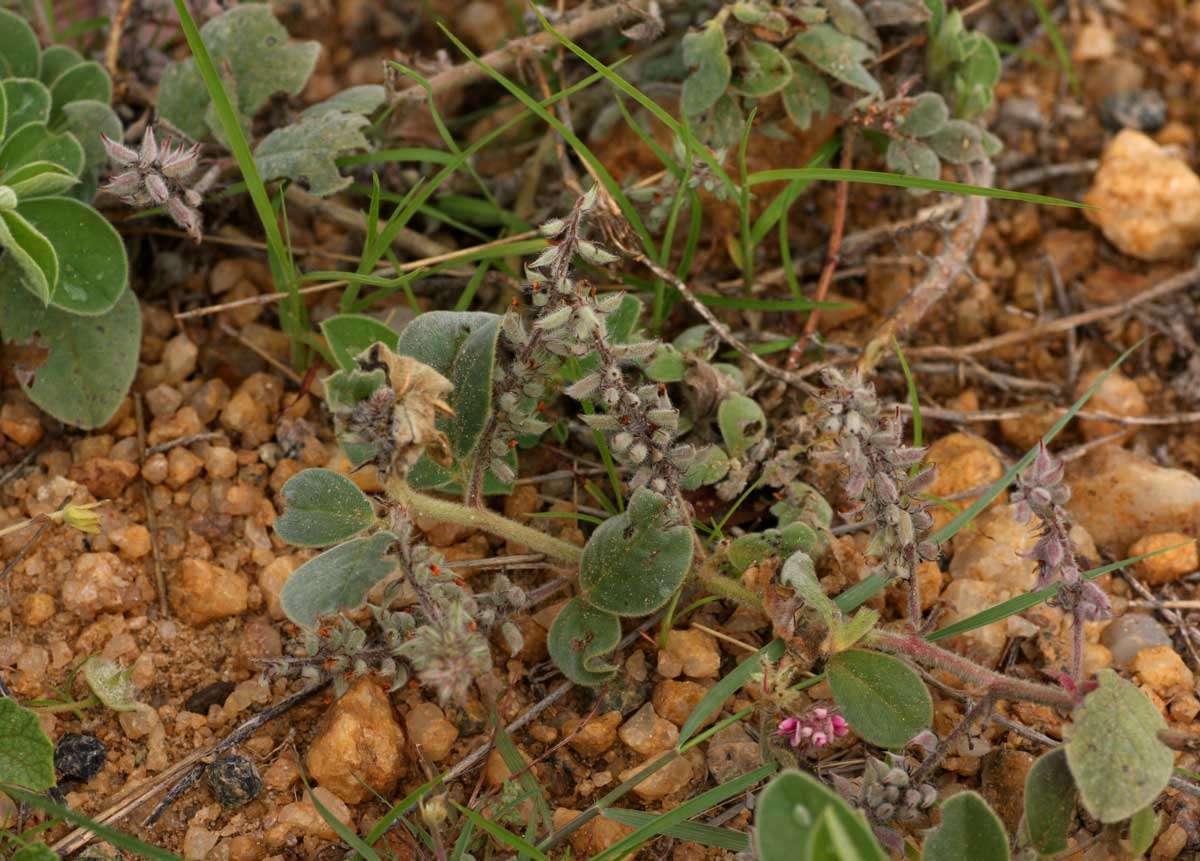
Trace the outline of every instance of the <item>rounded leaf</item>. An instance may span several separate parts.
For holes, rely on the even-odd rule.
[[[60,116],[65,105],[75,101],[88,100],[96,101],[106,104],[110,102],[112,95],[112,83],[106,71],[102,65],[92,60],[71,67],[56,78],[50,89],[54,114]]]
[[[62,110],[63,120],[63,127],[77,139],[83,148],[85,158],[84,165],[85,170],[89,170],[107,165],[108,159],[101,135],[105,135],[111,139],[120,140],[123,133],[123,128],[118,117],[108,104],[91,100],[79,100],[64,105]]]
[[[56,253],[49,241],[15,210],[2,210],[0,214],[0,250],[5,251],[5,258],[0,263],[0,273],[5,273],[7,278],[0,274],[0,283],[19,284],[39,299],[43,305],[47,304],[58,278],[59,263]]]
[[[355,357],[377,342],[381,342],[394,352],[398,347],[399,334],[382,322],[366,315],[358,314],[340,314],[329,318],[321,323],[321,330],[338,367],[345,371],[352,371],[358,368]]]
[[[31,162],[5,174],[6,183],[16,194],[21,201],[43,196],[53,196],[64,192],[78,183],[78,179],[61,165],[50,162]]]
[[[932,720],[932,701],[928,690],[918,674],[906,664],[896,658],[878,652],[853,649],[831,656],[826,667],[826,675],[834,697],[844,717],[856,734],[869,743],[886,748],[901,748],[918,733],[930,727]]]
[[[48,87],[53,84],[55,80],[67,70],[84,62],[84,58],[75,50],[65,45],[51,45],[42,52],[39,79]]]
[[[741,457],[766,435],[766,420],[764,412],[755,400],[739,393],[734,393],[727,396],[720,404],[717,415],[718,423],[726,449],[731,457]]]
[[[821,545],[820,537],[809,525],[801,522],[794,522],[781,529],[768,529],[758,533],[751,533],[735,538],[727,547],[727,558],[733,569],[740,574],[752,565],[757,563],[770,556],[786,559],[798,550],[803,551],[810,556],[816,555]]]
[[[29,123],[45,123],[49,120],[51,104],[51,95],[49,90],[41,81],[31,78],[10,78],[3,81],[5,100],[7,106],[6,127],[10,132],[14,132]]]
[[[136,710],[139,706],[136,695],[136,689],[131,680],[133,668],[124,668],[115,662],[94,654],[82,664],[81,669],[85,681],[90,689],[105,706],[119,712]]]
[[[0,70],[4,77],[24,77],[37,78],[40,68],[40,47],[34,31],[22,17],[6,9],[0,9]]]
[[[869,72],[863,62],[873,56],[871,49],[864,43],[826,24],[816,24],[798,35],[789,45],[790,49],[799,53],[815,66],[831,76],[853,87],[873,94],[882,91],[879,83]]]
[[[891,141],[887,147],[886,160],[889,169],[908,175],[937,180],[940,176],[940,161],[936,153],[928,145],[916,140],[899,138]]]
[[[1010,858],[1008,838],[999,817],[978,794],[972,791],[964,791],[955,794],[941,805],[942,820],[939,827],[930,832],[924,843],[922,855],[924,861],[1006,861]]]
[[[791,60],[792,77],[781,93],[781,97],[786,113],[794,125],[802,131],[809,128],[815,115],[828,113],[831,102],[831,94],[828,84],[823,76],[807,64]]]
[[[284,511],[274,522],[276,532],[290,544],[306,547],[325,547],[350,538],[369,527],[375,520],[374,510],[370,500],[348,477],[332,470],[320,468],[302,470],[286,482],[282,489]]]
[[[37,716],[31,711],[20,706],[14,699],[3,696],[0,700],[0,784],[7,783],[38,792],[54,787],[56,781],[53,760],[53,746],[43,730]]]
[[[1092,816],[1104,823],[1118,822],[1128,818],[1153,802],[1169,782],[1173,770],[1174,754],[1157,736],[1168,727],[1160,712],[1138,688],[1108,668],[1097,673],[1098,685],[1075,710],[1073,731],[1065,747],[1068,763],[1084,806]]]
[[[775,46],[763,41],[751,40],[740,44],[737,54],[737,66],[738,74],[733,80],[734,89],[744,95],[753,98],[763,98],[782,89],[791,78],[792,70],[788,60]]]
[[[884,861],[888,857],[876,840],[862,814],[854,810],[838,795],[809,774],[796,770],[785,770],[764,788],[755,806],[754,843],[759,861],[798,861],[798,859],[836,857],[841,861]],[[834,856],[816,855],[812,852],[814,841],[824,843],[828,839],[817,832],[829,829],[820,825],[827,818],[836,820],[838,836],[835,844],[851,847],[851,853]]]
[[[568,602],[553,620],[547,639],[548,651],[555,663],[567,678],[577,684],[592,687],[605,683],[615,675],[617,668],[605,659],[619,643],[621,631],[620,620],[616,615],[593,607],[581,598],[577,597]]]
[[[732,69],[727,53],[726,39],[722,25],[715,19],[698,32],[686,34],[682,40],[682,56],[685,64],[692,70],[684,81],[682,91],[682,109],[687,116],[695,116],[713,106],[724,93],[730,82]]]
[[[951,120],[935,133],[929,136],[926,141],[936,154],[946,161],[955,164],[964,164],[981,160],[986,157],[982,144],[982,135],[980,129],[971,123],[961,120]]]
[[[1045,754],[1036,761],[1028,773],[1025,784],[1024,807],[1025,826],[1032,845],[1040,854],[1049,855],[1068,849],[1068,832],[1075,813],[1077,793],[1074,780],[1069,769],[1065,750],[1060,747]]]
[[[11,171],[23,165],[40,161],[50,161],[61,165],[75,175],[79,175],[84,165],[84,151],[78,140],[68,132],[53,133],[43,123],[29,123],[14,132],[10,132],[0,148],[0,171]]]
[[[104,314],[127,292],[128,264],[124,245],[118,233],[106,219],[88,205],[69,198],[55,197],[22,202],[17,211],[49,240],[57,252],[60,266],[59,280],[51,296],[52,304],[72,314],[94,316]]]
[[[902,134],[920,138],[933,134],[942,128],[949,119],[949,110],[942,95],[934,92],[925,92],[916,97],[915,101],[908,113],[900,122],[897,127]]]
[[[307,562],[290,575],[281,592],[281,606],[288,618],[299,626],[312,628],[318,617],[362,605],[371,587],[392,573],[396,566],[396,559],[386,555],[397,536],[385,531],[366,537],[353,539],[333,547]]]
[[[681,585],[691,566],[693,547],[691,530],[679,520],[665,497],[643,487],[635,491],[625,512],[608,519],[593,532],[584,549],[580,564],[579,581],[588,601],[596,607],[621,616],[641,616],[651,613],[665,604]]]
[[[204,117],[210,102],[210,96],[194,59],[190,57],[181,61],[168,64],[162,73],[158,92],[157,107],[161,117],[192,139],[198,141],[207,137],[210,131]]]
[[[111,309],[101,316],[81,317],[52,306],[44,307],[30,292],[18,289],[0,289],[0,332],[5,342],[32,348],[14,358],[14,369],[22,389],[39,407],[65,423],[84,428],[104,426],[120,406],[135,376],[141,341],[141,310],[132,292],[125,290]],[[9,259],[0,259],[0,285],[9,280]]]

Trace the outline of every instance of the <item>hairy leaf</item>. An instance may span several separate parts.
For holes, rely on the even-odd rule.
[[[789,61],[779,50],[769,43],[757,39],[741,43],[737,52],[737,75],[733,80],[734,89],[744,95],[753,98],[763,98],[782,89],[790,80],[792,73]]]
[[[868,71],[863,61],[873,57],[873,52],[865,43],[843,33],[828,24],[816,24],[800,34],[790,43],[789,48],[799,53],[824,72],[851,86],[872,94],[880,92],[880,85]]]
[[[44,791],[55,785],[55,777],[53,761],[53,745],[42,729],[37,717],[33,712],[21,707],[15,700],[5,697],[0,699],[0,783],[11,784],[37,791]]]
[[[781,529],[768,529],[758,533],[749,533],[735,538],[727,547],[727,558],[734,571],[740,574],[752,565],[757,563],[770,556],[786,559],[799,550],[811,556],[819,552],[820,538],[808,524],[794,521]]]
[[[52,162],[31,162],[5,174],[6,184],[14,191],[20,200],[28,200],[43,196],[53,196],[64,192],[78,183],[78,179],[65,168]]]
[[[1028,773],[1025,784],[1024,807],[1025,826],[1032,844],[1041,854],[1050,855],[1065,850],[1068,846],[1068,832],[1075,814],[1077,791],[1068,764],[1065,750],[1061,747],[1050,751],[1038,759]]]
[[[55,44],[47,47],[42,53],[39,79],[48,87],[54,83],[57,78],[69,69],[85,62],[83,57],[75,50],[65,45]]]
[[[80,174],[84,163],[84,150],[72,134],[51,132],[44,123],[29,123],[14,132],[10,132],[0,149],[0,171],[11,171],[23,165],[39,161],[50,161],[64,166],[76,176]]]
[[[6,127],[13,132],[29,123],[45,123],[49,120],[51,104],[51,95],[49,90],[41,81],[31,78],[10,78],[3,81],[7,111]]]
[[[982,148],[982,139],[980,129],[972,124],[962,120],[951,120],[925,140],[940,157],[953,164],[965,164],[983,159],[985,154]]]
[[[58,278],[58,259],[52,244],[17,212],[12,210],[0,210],[0,249],[6,253],[0,261],[0,282],[10,286],[18,284],[38,298],[43,305],[47,304]]]
[[[22,17],[6,9],[0,9],[0,71],[4,72],[4,77],[22,77],[37,78],[40,70],[40,47],[34,31]]]
[[[853,731],[869,743],[886,748],[901,748],[918,733],[930,727],[932,720],[932,701],[928,690],[918,674],[906,664],[890,655],[864,650],[848,650],[832,656],[827,663],[826,673],[834,698]]]
[[[139,706],[136,695],[136,689],[131,680],[133,668],[124,668],[115,662],[97,655],[92,655],[80,667],[85,681],[89,688],[105,706],[115,711],[122,712],[136,710]]]
[[[1010,854],[1007,835],[998,816],[976,792],[964,791],[951,796],[941,807],[942,819],[940,826],[933,830],[925,840],[922,856],[927,861],[1008,861]]]
[[[949,119],[949,111],[944,99],[939,93],[925,92],[917,96],[912,107],[898,125],[898,132],[915,137],[926,137],[940,130]]]
[[[718,423],[726,449],[732,457],[741,457],[766,435],[766,419],[762,409],[755,400],[739,393],[733,393],[726,397],[719,405],[717,415]]]
[[[0,290],[0,333],[6,343],[33,347],[30,360],[15,360],[16,376],[23,390],[39,407],[65,423],[84,428],[98,428],[109,421],[126,395],[136,373],[141,340],[141,315],[139,306],[131,291],[124,291],[110,310],[100,316],[82,317],[53,306],[45,307],[27,290]],[[6,280],[7,260],[0,260],[0,283]]]
[[[888,857],[876,840],[862,814],[854,810],[838,795],[807,773],[796,770],[786,770],[770,782],[761,793],[756,805],[754,823],[754,843],[759,861],[794,861],[808,859],[824,861],[884,861]],[[825,847],[833,838],[842,849],[837,855],[814,854],[814,836]],[[837,837],[828,834],[828,825],[824,827],[825,834],[817,837],[818,825],[828,818],[836,821]]]
[[[889,168],[911,176],[916,176],[932,179],[939,178],[941,165],[938,156],[931,147],[917,140],[898,138],[889,143],[886,154],[886,161]],[[909,193],[924,194],[925,190],[913,190]]]
[[[399,334],[388,326],[372,317],[359,314],[339,314],[322,321],[321,330],[339,368],[345,371],[351,371],[358,368],[354,358],[376,342],[382,342],[393,351],[397,349]]]
[[[108,104],[92,100],[77,100],[63,106],[63,128],[71,133],[82,146],[84,153],[84,172],[102,168],[107,165],[108,159],[101,135],[118,140],[122,137],[123,129],[120,120]]]
[[[375,519],[373,506],[367,496],[347,477],[330,469],[314,468],[301,471],[286,482],[282,489],[284,511],[274,522],[275,531],[290,544],[307,547],[325,547],[350,538],[369,527]]]
[[[364,115],[335,110],[314,115],[273,131],[259,143],[254,152],[255,162],[264,181],[279,178],[288,178],[302,183],[316,196],[328,196],[350,185],[351,178],[340,175],[335,159],[341,155],[368,148],[369,144],[361,130],[370,124]]]
[[[329,113],[342,112],[370,115],[386,100],[386,91],[383,86],[371,84],[351,87],[340,91],[326,100],[306,108],[300,115],[301,119],[315,118]]]
[[[1140,858],[1150,849],[1155,837],[1161,828],[1163,820],[1161,815],[1155,813],[1153,806],[1146,806],[1131,817],[1129,831],[1129,840],[1131,857]]]
[[[614,614],[595,608],[581,598],[577,597],[570,600],[555,617],[548,635],[547,646],[551,657],[566,677],[577,684],[594,687],[612,679],[618,668],[607,661],[607,657],[620,641],[620,619]]]
[[[60,75],[51,86],[52,110],[55,119],[61,116],[64,106],[72,102],[87,100],[108,104],[112,96],[112,83],[102,64],[90,61],[73,66]]]
[[[781,98],[788,117],[797,128],[803,131],[810,127],[814,116],[829,112],[832,97],[828,84],[823,76],[806,64],[791,60],[792,77],[782,91]]]
[[[1174,754],[1157,736],[1168,727],[1160,712],[1138,688],[1108,668],[1097,673],[1098,688],[1087,695],[1073,714],[1073,731],[1065,746],[1069,766],[1084,806],[1094,817],[1104,823],[1117,822],[1128,818],[1151,803],[1167,785],[1172,774]]]
[[[396,566],[396,558],[386,555],[397,536],[382,530],[368,537],[356,538],[333,547],[307,562],[290,575],[281,592],[281,607],[291,621],[303,627],[312,627],[320,616],[360,606],[365,600],[370,588],[393,572]]]
[[[584,549],[580,564],[579,581],[587,600],[597,608],[623,616],[641,616],[652,612],[665,604],[681,585],[690,568],[693,552],[691,529],[681,522],[665,497],[643,487],[635,491],[625,512],[608,519],[594,531]]]
[[[682,92],[682,109],[687,116],[695,116],[713,106],[724,93],[730,82],[732,69],[728,56],[724,31],[720,23],[714,19],[700,31],[686,34],[682,40],[682,53],[685,64],[693,70],[684,81]]]

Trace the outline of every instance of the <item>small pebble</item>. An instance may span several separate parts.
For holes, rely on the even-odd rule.
[[[229,755],[217,759],[206,768],[205,775],[206,783],[219,803],[223,806],[229,808],[241,806],[254,799],[262,789],[262,780],[257,769],[251,760],[241,755]]]
[[[1101,121],[1109,131],[1118,131],[1122,129],[1131,129],[1148,133],[1154,133],[1163,127],[1167,119],[1167,104],[1162,95],[1156,91],[1143,89],[1129,92],[1116,93],[1105,99],[1100,108]]]

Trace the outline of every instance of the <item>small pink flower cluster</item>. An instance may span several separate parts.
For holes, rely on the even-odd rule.
[[[845,736],[850,729],[844,718],[824,707],[816,707],[801,715],[786,718],[778,724],[777,734],[788,739],[790,746],[798,748],[805,744],[818,748],[825,746],[835,738]]]

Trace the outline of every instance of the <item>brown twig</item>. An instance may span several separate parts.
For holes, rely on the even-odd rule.
[[[872,337],[859,359],[858,368],[865,376],[869,376],[894,339],[920,321],[925,315],[947,292],[959,274],[964,271],[986,224],[988,211],[988,198],[973,195],[964,202],[962,216],[951,237],[945,242],[941,251],[930,263],[926,274]],[[988,160],[968,166],[968,181],[974,185],[990,186],[994,176],[994,168]]]
[[[960,423],[1005,421],[1040,415],[1050,412],[1062,414],[1069,410],[1065,407],[1022,409],[1001,409],[968,411],[929,406],[920,406],[921,418],[930,418]],[[1075,418],[1111,422],[1126,425],[1149,426],[1165,426],[1200,422],[1200,411],[1179,413],[1171,415],[1143,416],[1122,416],[1100,411],[1078,411]],[[905,402],[894,405],[904,412],[911,413],[913,408]]]
[[[155,571],[155,580],[159,598],[160,610],[165,618],[170,618],[170,613],[164,569],[159,545],[156,513],[149,491],[149,485],[144,476],[145,459],[151,451],[147,449],[143,406],[141,395],[134,393],[133,398],[137,430],[138,450],[139,482],[145,507]]]
[[[285,193],[285,199],[289,204],[305,210],[314,215],[328,218],[345,228],[359,234],[366,234],[368,230],[368,221],[363,212],[333,201],[310,193],[295,185],[290,185]],[[402,227],[396,234],[392,243],[398,248],[408,253],[424,257],[447,254],[455,250],[406,227]]]
[[[522,38],[510,40],[503,46],[480,57],[478,62],[466,62],[433,75],[428,81],[428,89],[406,79],[395,97],[395,103],[401,107],[424,101],[429,95],[481,82],[489,78],[488,69],[505,73],[513,68],[518,59],[526,56],[543,54],[559,44],[554,34],[542,31]],[[647,3],[642,0],[636,3],[616,3],[580,13],[557,28],[562,36],[575,41],[594,31],[614,29],[644,17]],[[661,6],[671,6],[672,2],[660,2]]]
[[[846,220],[849,182],[843,181],[837,183],[834,217],[826,253],[826,259],[813,298],[819,303],[825,300],[840,258]],[[820,316],[820,308],[814,308],[808,315],[801,335],[789,348],[786,363],[787,371],[795,370],[811,337],[816,330]],[[845,171],[852,168],[854,136],[852,128],[847,127],[842,138],[840,167]]]
[[[226,436],[223,432],[206,432],[197,434],[181,437],[158,444],[147,449],[145,453],[149,455],[168,451],[176,447],[183,445],[191,445],[198,442],[202,442]]]
[[[132,9],[134,0],[121,0],[116,12],[110,20],[108,36],[105,53],[105,67],[110,78],[117,83],[117,93],[118,101],[123,87],[118,80],[118,65],[120,57],[120,45],[130,13]]]

